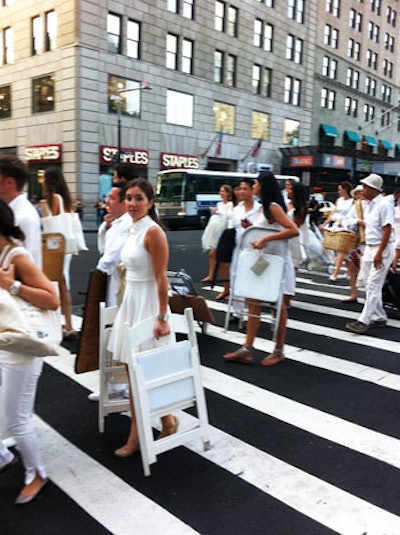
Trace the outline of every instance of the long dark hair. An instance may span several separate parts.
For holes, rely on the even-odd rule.
[[[298,182],[292,182],[292,188],[293,196],[292,201],[294,208],[294,216],[301,224],[304,223],[308,211],[306,190],[303,185]]]
[[[124,190],[124,194],[126,195],[127,190],[134,187],[137,187],[145,194],[148,201],[153,201],[153,205],[149,210],[148,215],[159,225],[163,228],[165,227],[159,218],[155,207],[154,200],[154,190],[151,184],[147,179],[141,178],[136,178],[126,183]]]
[[[286,208],[284,200],[278,183],[275,177],[272,172],[268,171],[262,171],[258,176],[257,180],[258,180],[260,187],[260,199],[262,203],[264,214],[267,219],[269,219],[269,208],[270,204],[274,202],[280,206],[286,213]]]
[[[13,212],[6,202],[0,199],[0,234],[8,239],[12,238],[23,241],[25,239],[25,235],[21,228],[15,225],[15,221]]]
[[[45,195],[46,201],[51,210],[51,208],[53,205],[53,194],[59,194],[63,198],[65,210],[70,213],[73,209],[73,204],[71,195],[63,174],[59,168],[53,167],[45,170],[44,176],[44,180],[46,188]]]

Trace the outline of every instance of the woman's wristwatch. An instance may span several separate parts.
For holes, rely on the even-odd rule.
[[[159,320],[163,322],[167,322],[168,320],[168,315],[166,314],[160,314],[157,316],[157,320]]]
[[[22,284],[21,281],[15,280],[13,284],[10,286],[8,290],[9,292],[12,296],[16,296],[19,292]]]

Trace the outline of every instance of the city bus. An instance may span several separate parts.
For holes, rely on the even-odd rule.
[[[258,174],[239,172],[226,172],[206,170],[174,169],[161,171],[157,174],[156,193],[156,206],[160,217],[167,226],[172,229],[187,225],[192,225],[204,227],[212,214],[212,210],[221,199],[219,194],[220,186],[226,184],[235,185],[244,178],[256,179]],[[286,175],[275,175],[283,190],[285,181],[289,179],[299,181],[299,177]]]

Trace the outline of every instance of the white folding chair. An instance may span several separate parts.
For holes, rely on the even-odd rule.
[[[99,339],[99,359],[100,387],[98,413],[98,424],[100,433],[104,433],[104,424],[105,418],[108,414],[129,411],[129,400],[123,399],[110,399],[109,392],[109,385],[114,384],[128,383],[128,378],[125,365],[113,361],[112,354],[108,351],[107,347],[111,331],[117,312],[117,307],[106,307],[105,303],[101,301],[100,306]]]
[[[250,244],[265,235],[277,232],[276,230],[253,226],[245,230],[235,252],[231,270],[231,291],[225,321],[225,331],[227,331],[232,307],[237,304],[236,314],[240,317],[248,315],[246,300],[251,299],[260,301],[262,305],[270,307],[276,313],[267,316],[267,320],[272,324],[273,332],[273,341],[275,341],[278,327],[283,299],[283,291],[285,258],[288,248],[288,240],[276,240],[268,242],[263,250],[255,250]],[[259,275],[255,274],[251,268],[261,254],[268,264],[264,272]]]
[[[129,357],[129,372],[131,381],[144,475],[150,476],[150,465],[157,461],[157,455],[195,439],[201,438],[205,451],[209,446],[209,422],[204,392],[201,380],[199,354],[196,336],[194,329],[193,310],[187,307],[183,315],[173,313],[169,317],[169,324],[172,332],[188,335],[186,340],[134,354]],[[182,410],[196,406],[197,417],[194,426],[158,440],[154,439],[151,420],[167,415],[178,410]],[[126,326],[124,336],[129,348],[138,346],[153,337],[155,317],[151,317],[134,327]]]

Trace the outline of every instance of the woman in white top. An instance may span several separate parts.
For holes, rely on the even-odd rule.
[[[335,203],[335,207],[331,214],[320,228],[321,230],[325,229],[328,225],[332,225],[332,229],[340,229],[341,225],[341,221],[349,212],[353,205],[353,199],[351,195],[352,185],[350,182],[345,181],[338,184],[338,190],[339,196]],[[346,254],[344,251],[337,251],[336,261],[334,271],[330,277],[330,282],[335,282]]]
[[[228,221],[232,214],[233,207],[232,196],[232,190],[231,186],[227,184],[223,184],[220,188],[219,193],[222,200],[218,203],[214,210],[214,214],[218,218],[212,218],[208,224],[214,225],[214,230],[211,231],[212,236],[210,236],[209,243],[202,245],[208,247],[209,264],[208,275],[202,279],[202,282],[210,282],[214,281],[217,264],[216,251],[218,241],[223,231],[228,226]]]
[[[44,363],[41,358],[28,356],[0,348],[0,374],[1,378],[0,399],[1,418],[5,425],[5,431],[16,440],[25,470],[25,485],[14,503],[20,505],[28,503],[36,497],[47,482],[46,472],[42,462],[33,421],[33,410],[38,380]],[[40,308],[55,310],[59,307],[58,296],[52,284],[43,273],[33,262],[26,249],[16,246],[14,239],[24,240],[24,233],[15,224],[13,213],[4,201],[0,200],[0,287],[10,292],[11,296],[17,296]],[[17,458],[0,440],[0,474],[17,462]]]
[[[287,215],[284,201],[278,184],[273,174],[269,170],[260,173],[253,187],[253,193],[260,198],[262,205],[253,221],[254,226],[277,230],[275,233],[269,233],[252,243],[253,249],[263,249],[267,242],[277,240],[285,240],[298,236],[299,231],[296,225]],[[283,300],[275,347],[272,353],[262,360],[261,364],[265,366],[275,365],[285,359],[283,349],[285,341],[288,314],[287,309],[290,303],[290,296],[295,295],[295,270],[289,249],[285,258]],[[252,299],[248,304],[249,315],[246,328],[246,338],[245,343],[240,349],[224,355],[225,360],[249,364],[253,362],[253,343],[260,324],[261,302]]]

